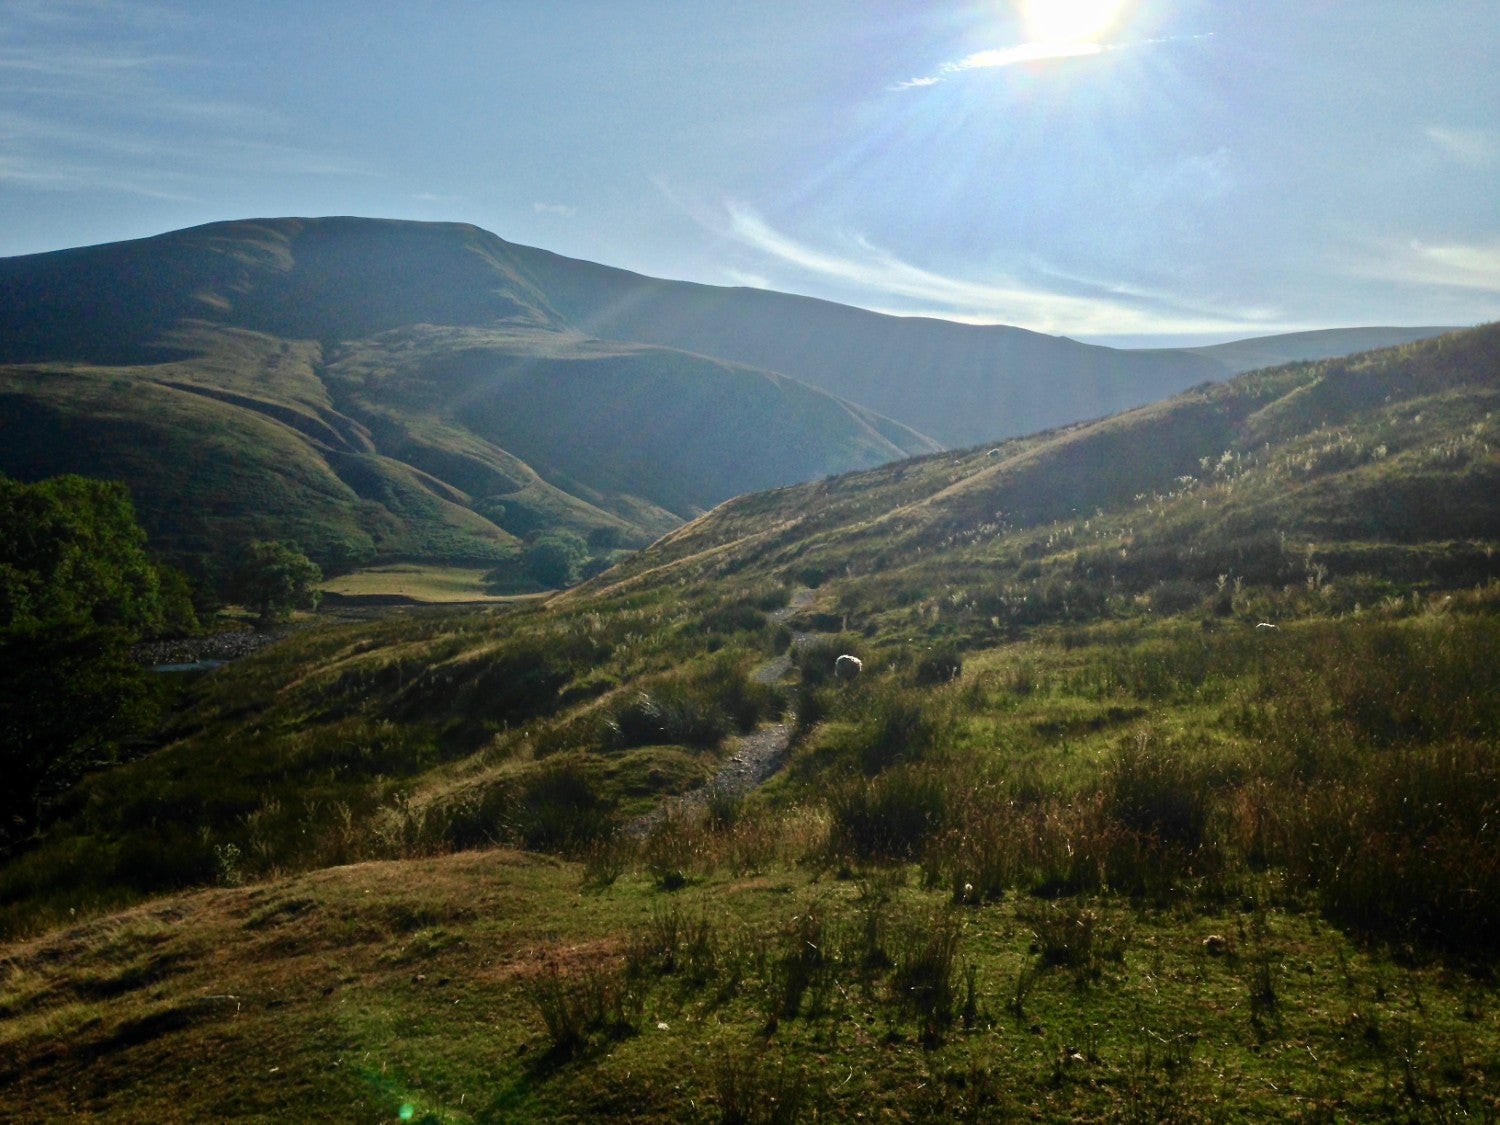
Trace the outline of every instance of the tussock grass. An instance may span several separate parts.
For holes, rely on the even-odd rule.
[[[1489,1022],[1500,910],[1500,590],[1494,578],[1493,443],[1499,402],[1472,373],[1441,380],[1381,367],[1303,368],[1206,391],[1192,401],[1008,445],[996,459],[960,453],[746,499],[550,604],[313,629],[186,689],[182,709],[141,759],[69,794],[49,832],[0,871],[0,927],[66,947],[69,926],[100,950],[38,954],[14,942],[0,955],[0,1011],[17,1061],[3,1080],[61,1105],[82,1056],[45,1054],[57,1041],[123,1066],[174,1066],[152,1043],[203,1061],[203,1010],[179,999],[186,979],[207,998],[206,948],[238,948],[285,975],[319,956],[359,965],[367,993],[338,1006],[346,1040],[399,1073],[419,1111],[460,1119],[849,1117],[1483,1116],[1496,1110]],[[641,821],[658,800],[704,784],[723,766],[728,736],[796,712],[790,768],[756,792]],[[176,887],[214,887],[229,920],[206,925],[201,946],[180,944],[168,923],[112,944],[88,918]],[[297,1012],[302,1056],[322,1105],[355,1105],[332,1058],[308,1045],[329,1035],[322,978]],[[520,844],[565,858],[438,892],[418,884],[506,853],[446,854]],[[364,886],[379,910],[335,890],[364,860],[402,858],[381,869],[400,887]],[[865,660],[852,684],[831,678],[843,651]],[[1131,468],[1140,439],[1174,463]],[[724,1070],[741,1064],[763,1088],[761,1101]],[[790,582],[818,582],[784,615]],[[274,1111],[241,1091],[230,1109]]]

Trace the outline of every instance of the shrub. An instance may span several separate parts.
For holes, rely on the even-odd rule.
[[[773,1029],[782,1018],[795,1018],[801,1010],[804,999],[811,990],[817,998],[830,985],[834,964],[831,927],[827,926],[821,905],[814,903],[792,919],[781,931],[778,944],[768,968],[770,989],[768,1028]]]
[[[525,566],[531,577],[540,585],[547,588],[560,588],[570,586],[578,581],[580,569],[588,555],[588,546],[582,538],[569,531],[551,531],[540,536],[526,547],[524,555]]]
[[[836,855],[856,860],[910,860],[919,855],[929,840],[942,830],[948,805],[948,790],[942,779],[926,768],[905,765],[871,778],[852,778],[837,786],[828,799],[831,818],[830,845]]]
[[[945,646],[925,652],[918,660],[913,671],[913,678],[918,685],[929,686],[950,682],[958,678],[962,671],[962,656],[955,647]]]
[[[1143,732],[1118,748],[1107,776],[1108,811],[1113,818],[1134,833],[1189,850],[1202,846],[1210,811],[1211,781],[1206,771],[1174,751],[1154,742]]]
[[[1500,750],[1485,742],[1391,751],[1370,761],[1347,778],[1305,791],[1289,816],[1291,826],[1283,859],[1294,876],[1315,887],[1328,918],[1368,938],[1482,962],[1492,960],[1500,935],[1500,820]]]
[[[540,1016],[550,1039],[552,1053],[565,1057],[574,1055],[586,1048],[594,1037],[601,1035],[610,1039],[624,1039],[637,1031],[644,1000],[635,989],[624,972],[616,967],[587,967],[565,978],[554,964],[523,986],[523,994]]]
[[[653,691],[638,691],[613,711],[607,725],[609,741],[615,750],[655,744],[680,744],[707,748],[718,745],[732,731],[728,715],[709,704],[688,698],[679,686],[667,686]]]
[[[765,1051],[759,1053],[731,1052],[726,1049],[715,1055],[713,1062],[713,1083],[722,1125],[788,1125],[801,1119],[810,1091],[809,1077],[805,1069],[793,1070],[784,1058]]]
[[[956,915],[941,912],[926,924],[907,928],[895,951],[891,987],[896,999],[915,1013],[921,1022],[923,1040],[930,1045],[940,1038],[943,1030],[953,1022],[958,992],[958,952],[961,940],[961,925]]]
[[[900,761],[913,761],[923,758],[935,745],[938,735],[938,725],[925,702],[915,696],[904,694],[883,694],[875,701],[870,718],[860,725],[856,738],[856,748],[861,768],[867,773],[877,773]]]
[[[619,828],[612,804],[599,795],[588,770],[580,760],[550,762],[525,779],[510,813],[512,831],[527,847],[542,850],[579,850],[595,841],[609,837]]]
[[[1105,963],[1122,963],[1129,941],[1128,932],[1108,924],[1097,910],[1087,907],[1053,904],[1032,911],[1027,918],[1035,938],[1034,947],[1042,966],[1070,968],[1080,981],[1099,978]]]
[[[734,661],[725,656],[687,676],[656,681],[613,707],[606,722],[606,743],[615,750],[647,745],[668,744],[714,748],[733,732],[752,730],[762,719],[779,713],[782,699],[776,688],[751,681]]]

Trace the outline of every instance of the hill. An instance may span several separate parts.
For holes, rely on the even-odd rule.
[[[929,318],[890,316],[810,298],[756,289],[719,287],[657,279],[517,245],[511,249],[516,266],[569,324],[592,335],[679,348],[784,373],[901,421],[954,448],[1111,414],[1174,394],[1196,384],[1291,361],[1327,358],[1432,337],[1449,328],[1339,329],[1284,335],[1191,349],[1115,349],[1005,326],[975,326]]]
[[[561,528],[611,544],[640,545],[733,495],[1104,415],[1254,366],[1395,342],[1438,330],[1336,330],[1190,350],[1120,351],[1014,329],[895,317],[784,294],[658,280],[509,243],[472,226],[335,218],[224,222],[141,240],[0,260],[0,470],[26,480],[77,470],[127,481],[156,545],[203,576],[225,569],[236,545],[251,537],[295,539],[329,570],[400,559],[494,566],[517,558],[521,539]]]
[[[1103,420],[738,500],[670,536],[651,553],[628,561],[600,581],[627,583],[637,574],[660,576],[679,566],[751,570],[863,575],[840,584],[846,602],[857,588],[892,583],[897,566],[917,568],[932,584],[941,581],[917,551],[939,551],[947,566],[964,557],[1024,574],[1049,573],[1135,592],[1177,577],[1202,584],[1222,574],[1272,584],[1300,578],[1304,558],[1336,559],[1335,569],[1411,581],[1481,581],[1491,573],[1484,544],[1499,525],[1490,412],[1495,404],[1497,328],[1490,326],[1385,351],[1255,372]]]
[[[512,247],[472,227],[349,220],[272,220],[212,225],[158,238],[0,261],[0,469],[25,480],[79,470],[128,482],[154,543],[172,557],[211,571],[249,537],[291,538],[334,570],[364,561],[403,558],[494,564],[516,557],[519,538],[556,527],[636,546],[734,494],[898,458],[936,445],[898,423],[779,375],[666,348],[591,340],[569,329],[512,263]]]
[[[1443,327],[1382,327],[1330,329],[1253,338],[1222,344],[1185,349],[1195,354],[1221,362],[1233,375],[1293,362],[1334,358],[1414,342],[1459,330],[1458,326]]]
[[[312,628],[199,680],[136,760],[81,784],[39,840],[0,867],[0,1089],[41,1116],[395,1115],[449,1121],[631,1119],[1118,1119],[1483,1116],[1500,1104],[1494,973],[1500,898],[1500,478],[1500,326],[1378,352],[1258,372],[1111,418],[744,497],[719,507],[585,585],[542,603]],[[832,678],[838,652],[864,658],[854,682]],[[770,748],[771,780],[745,771]]]

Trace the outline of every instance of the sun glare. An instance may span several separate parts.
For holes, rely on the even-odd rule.
[[[1118,19],[1126,0],[1018,0],[1018,5],[1031,42],[1050,45],[1095,44]]]

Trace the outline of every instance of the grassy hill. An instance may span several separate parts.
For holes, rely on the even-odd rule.
[[[1222,344],[1187,349],[1195,354],[1216,360],[1234,374],[1293,362],[1335,358],[1378,349],[1398,346],[1459,330],[1458,326],[1443,327],[1377,327],[1321,330],[1254,338]]]
[[[1500,899],[1500,479],[1500,328],[1492,326],[1360,357],[1265,370],[1106,420],[744,497],[719,507],[586,585],[549,601],[312,628],[192,684],[174,718],[132,762],[81,784],[41,840],[0,868],[0,1090],[41,1117],[382,1116],[434,1120],[846,1120],[859,1114],[914,1119],[1480,1118],[1500,1111],[1495,975]],[[770,782],[745,789],[739,764],[769,742],[786,750]],[[858,681],[832,678],[838,652],[864,658]]]
[[[782,372],[901,421],[949,446],[962,446],[1141,405],[1229,372],[1215,359],[1170,350],[1134,352],[1095,346],[1006,326],[973,326],[926,318],[888,316],[820,300],[766,291],[670,282],[518,247],[517,260],[562,316],[591,335],[670,346]]]
[[[891,460],[936,446],[906,427],[782,376],[668,349],[590,340],[569,329],[513,263],[513,247],[472,227],[343,219],[223,223],[139,241],[4,260],[0,269],[0,470],[25,480],[71,470],[125,480],[157,548],[202,572],[229,567],[236,547],[250,537],[293,538],[328,568],[403,558],[494,565],[516,557],[520,538],[558,528],[637,546],[734,494]]]
[[[129,483],[157,548],[204,577],[226,570],[246,537],[293,538],[329,570],[399,559],[501,567],[519,557],[520,540],[559,528],[637,547],[732,496],[1111,413],[1253,366],[1401,341],[1436,329],[1337,330],[1184,351],[1118,351],[1014,329],[885,316],[790,295],[662,281],[509,243],[471,226],[334,218],[223,222],[141,240],[0,260],[0,470],[26,481],[66,470],[110,475]]]
[[[1114,349],[1004,326],[975,326],[919,317],[896,317],[786,293],[665,281],[523,247],[511,247],[514,262],[568,324],[596,336],[679,348],[781,372],[892,417],[957,448],[1107,415],[1155,401],[1200,383],[1290,361],[1326,358],[1433,337],[1447,328],[1336,329],[1269,337],[1192,349]]]

